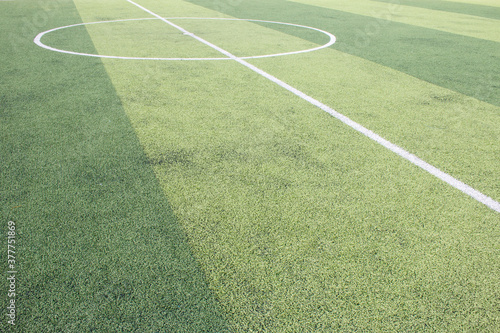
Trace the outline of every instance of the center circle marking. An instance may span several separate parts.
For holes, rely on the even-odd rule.
[[[125,19],[75,24],[56,28],[39,33],[34,39],[34,43],[39,46],[46,49],[57,52],[68,54],[92,57],[117,59],[132,60],[157,60],[170,61],[189,60],[193,61],[208,60],[233,60],[229,57],[211,58],[169,58],[147,57],[127,57],[108,55],[102,55],[69,51],[69,50],[58,49],[45,44],[41,40],[43,36],[55,31],[80,26],[118,22],[151,20],[160,20],[157,18],[140,18],[138,19]],[[236,57],[240,59],[251,59],[273,57],[305,53],[319,50],[334,45],[336,38],[333,34],[317,28],[296,24],[272,21],[249,19],[225,18],[211,18],[189,17],[173,17],[165,19],[170,20],[215,20],[238,21],[242,21],[266,23],[277,24],[297,27],[317,31],[328,36],[329,40],[327,43],[317,47],[303,50],[280,53],[263,55],[239,57]]]

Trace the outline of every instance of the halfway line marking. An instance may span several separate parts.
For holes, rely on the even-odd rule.
[[[244,60],[188,31],[140,5],[130,0],[125,0],[128,2],[156,17],[187,35],[216,50],[233,60],[237,62],[275,83],[299,97],[316,106],[352,128],[378,143],[417,166],[421,168],[455,188],[468,195],[492,209],[500,213],[500,203],[478,191],[448,174],[442,171],[400,147],[392,143],[375,133],[317,100],[313,98]]]

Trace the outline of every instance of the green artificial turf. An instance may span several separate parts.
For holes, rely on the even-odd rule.
[[[105,66],[178,219],[185,229],[196,257],[207,274],[208,282],[228,314],[231,329],[238,332],[363,331],[489,330],[499,324],[494,305],[497,267],[494,231],[498,223],[497,214],[450,188],[337,122],[332,118],[234,62],[120,62],[105,59]],[[454,147],[469,148],[461,130],[448,142],[434,140],[444,133],[427,128],[428,124],[452,127],[454,119],[446,120],[454,110],[466,121],[474,120],[474,114],[456,108],[471,103],[473,110],[482,112],[490,138],[483,142],[487,148],[497,135],[493,125],[495,108],[382,66],[331,50],[287,58],[251,60],[256,65],[341,109],[373,116],[375,121],[368,122],[390,137],[424,153],[449,167],[450,160],[461,161]],[[141,1],[141,5],[165,17],[194,12],[199,18],[221,15],[181,1],[171,2]],[[244,39],[228,41],[223,32],[218,34],[214,25],[180,24],[195,30],[201,36],[236,53],[254,47]],[[244,26],[247,35],[270,35],[286,44],[300,44],[296,37],[267,24],[239,23],[230,27],[236,36]],[[266,19],[289,22],[286,10],[272,11],[263,5],[259,13]],[[91,30],[91,36],[98,50],[106,49],[108,36],[101,31]],[[100,12],[99,8],[84,7],[77,2],[84,20],[93,21]],[[485,154],[477,153],[485,163],[478,169],[492,172],[497,165]],[[453,172],[466,175],[476,172],[474,167],[459,165]],[[417,148],[422,138],[419,131],[430,137],[431,148]],[[497,189],[486,182],[474,182],[497,196]],[[394,90],[401,85],[406,88],[388,97],[383,88]],[[427,114],[414,112],[423,108],[417,103],[429,103]],[[422,121],[418,125],[405,123],[410,115]],[[315,21],[303,17],[298,23],[315,26]],[[456,101],[444,104],[442,99],[451,94]],[[132,6],[127,18],[139,15]],[[171,50],[160,47],[157,51],[169,54]],[[475,134],[477,129],[473,123],[467,126]],[[381,104],[380,95],[393,109]],[[257,8],[248,17],[258,17]],[[269,6],[277,6],[281,2],[270,2]]]
[[[34,46],[32,31],[22,34],[26,18],[29,22],[38,15],[49,15],[46,24],[35,27],[40,30],[80,22],[72,1],[58,1],[50,12],[43,12],[36,1],[20,1],[15,3],[2,3],[0,26],[20,39],[13,41],[3,33],[1,39],[0,92],[1,178],[1,242],[2,280],[6,282],[7,221],[15,221],[17,229],[17,318],[13,327],[6,322],[7,286],[3,281],[0,286],[2,314],[0,332],[213,332],[226,331],[224,316],[186,242],[186,237],[162,192],[103,66],[99,59],[70,57],[65,58]],[[91,50],[93,46],[86,31],[79,29],[72,37],[82,49]]]
[[[500,96],[494,92],[498,90],[500,78],[497,71],[492,68],[493,64],[499,63],[500,43],[468,37],[406,24],[388,21],[379,17],[382,14],[374,13],[375,17],[365,16],[283,0],[268,1],[262,0],[221,3],[203,0],[191,0],[192,3],[218,10],[225,14],[241,18],[255,18],[310,25],[333,33],[338,39],[333,48],[386,66],[426,81],[464,94],[500,107]],[[442,13],[442,18],[446,23],[446,14]],[[370,35],[365,34],[365,30],[369,31]],[[314,42],[320,42],[316,39],[310,40]],[[309,38],[300,34],[299,37]]]
[[[478,4],[453,2],[453,1],[420,0],[398,0],[397,2],[394,0],[373,0],[376,1],[390,3],[398,3],[402,5],[435,10],[446,12],[457,13],[476,16],[487,18],[496,19],[500,19],[500,7],[491,6]]]
[[[146,61],[99,59],[54,53],[30,43],[36,32],[73,23],[151,17],[125,0],[77,0],[58,4],[49,22],[24,36],[11,26],[38,11],[34,1],[11,5],[5,25],[22,39],[10,39],[18,50],[1,49],[9,61],[2,65],[1,107],[2,145],[2,212],[5,220],[14,219],[19,230],[19,323],[21,331],[172,332],[493,332],[499,329],[498,300],[500,262],[498,240],[499,214],[397,156],[313,106],[234,61]],[[336,33],[339,43],[329,49],[300,55],[248,61],[323,102],[498,200],[498,100],[489,92],[498,82],[487,83],[480,75],[490,73],[498,43],[392,22],[364,48],[355,47],[356,29],[375,20],[365,16],[279,0],[230,2],[137,0],[143,6],[165,17],[238,17],[298,23]],[[65,30],[45,36],[43,40],[58,47],[93,53],[133,56],[198,57],[220,56],[215,51],[157,20],[102,24]],[[178,20],[174,22],[239,56],[293,50],[325,43],[325,37],[317,32],[265,23],[194,20]],[[449,45],[476,46],[477,54],[456,52]],[[419,56],[431,54],[436,64]]]
[[[220,7],[225,12],[240,17],[255,17],[260,10],[264,19],[288,22],[296,22],[321,28],[336,34],[337,42],[331,47],[341,52],[334,55],[324,52],[300,56],[258,60],[258,65],[272,74],[283,73],[278,77],[316,98],[393,142],[405,148],[494,198],[498,198],[500,189],[498,183],[491,180],[498,171],[500,115],[498,111],[496,88],[500,83],[497,73],[491,68],[499,54],[499,43],[484,41],[423,28],[391,22],[363,48],[357,48],[356,26],[363,27],[375,22],[375,18],[340,12],[335,14],[324,8],[299,5],[292,2],[274,1],[268,3],[242,2],[235,6]],[[492,48],[479,56],[475,53],[456,53],[454,43],[459,40],[465,42],[489,43]],[[321,34],[309,35],[283,30],[278,26],[266,27],[321,43]],[[495,104],[478,103],[474,98],[467,98],[462,94]],[[439,37],[435,44],[426,34]],[[408,76],[400,73],[407,73],[421,80],[413,80]],[[376,67],[373,62],[383,65]],[[401,35],[406,35],[404,43]]]

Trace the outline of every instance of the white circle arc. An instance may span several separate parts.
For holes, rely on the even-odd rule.
[[[41,40],[43,36],[52,32],[73,27],[97,24],[132,21],[151,20],[158,20],[158,18],[140,18],[138,19],[125,19],[75,24],[51,29],[40,33],[35,37],[34,42],[37,45],[48,50],[68,54],[92,57],[117,59],[130,60],[153,60],[174,61],[189,60],[193,61],[208,60],[230,60],[232,59],[227,57],[213,58],[169,58],[147,57],[130,57],[107,55],[103,55],[77,52],[55,48],[45,44]],[[281,53],[262,55],[238,57],[240,59],[250,59],[274,57],[297,54],[315,51],[334,45],[336,38],[333,34],[317,28],[301,25],[274,21],[270,21],[249,19],[225,18],[211,18],[189,17],[172,17],[167,20],[218,20],[255,22],[277,24],[297,27],[317,31],[328,36],[329,40],[326,44],[313,48],[302,50]]]

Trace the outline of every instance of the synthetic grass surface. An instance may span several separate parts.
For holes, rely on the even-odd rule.
[[[261,11],[266,19],[306,23],[308,16],[314,26],[335,33],[338,39],[332,48],[341,51],[337,53],[323,51],[308,55],[281,58],[276,61],[264,59],[255,60],[257,65],[273,74],[276,70],[283,74],[280,78],[339,111],[412,152],[480,189],[498,200],[500,194],[499,182],[490,180],[498,174],[500,117],[498,107],[465,96],[472,96],[481,100],[497,99],[498,95],[494,93],[500,83],[500,73],[491,67],[500,52],[499,43],[488,42],[492,48],[479,55],[475,53],[453,53],[452,43],[462,39],[462,46],[471,49],[465,43],[486,42],[393,22],[381,24],[385,28],[378,34],[366,37],[370,41],[363,47],[356,47],[356,29],[378,22],[374,18],[339,12],[327,12],[322,8],[299,5],[288,2],[277,1],[269,3],[243,2],[238,6],[223,7],[225,13],[231,13],[237,17],[255,17],[257,11]],[[416,80],[402,73],[409,74],[421,80]],[[278,4],[282,5],[286,9],[279,10]],[[302,59],[309,60],[307,67]],[[377,67],[373,62],[383,65]],[[283,31],[288,34],[297,32]]]
[[[354,2],[349,2],[338,0],[293,0],[295,2],[337,10],[344,12],[386,20],[423,27],[466,36],[499,42],[500,38],[497,33],[498,29],[498,23],[496,19],[491,19],[464,14],[432,10],[410,6],[406,6],[402,3],[395,1],[388,3],[380,2],[369,0],[358,0]],[[368,29],[364,27],[368,33],[378,33],[371,25]],[[463,4],[464,10],[468,7]]]
[[[355,14],[338,10],[281,0],[269,1],[259,0],[238,2],[237,4],[224,3],[220,4],[209,1],[192,0],[193,3],[217,9],[225,14],[241,18],[258,18],[266,20],[276,20],[313,26],[330,32],[339,37],[333,48],[348,54],[360,57],[400,71],[426,81],[495,105],[500,107],[500,95],[495,93],[499,87],[500,73],[493,65],[500,62],[500,47],[498,42],[478,39],[398,22],[385,19],[392,16],[394,4],[385,4],[380,11],[373,12],[371,16]],[[439,12],[440,19],[445,25],[448,21],[446,13]],[[481,23],[477,22],[469,28],[481,27]],[[348,3],[344,1],[333,1],[329,4]],[[311,38],[302,34],[301,38]],[[320,41],[312,39],[313,43]]]
[[[232,318],[232,328],[236,331],[320,331],[364,329],[387,330],[417,330],[467,327],[484,328],[482,318],[466,296],[494,293],[491,285],[480,289],[460,282],[463,275],[473,274],[478,258],[492,263],[492,257],[484,252],[475,257],[462,246],[450,248],[450,240],[469,239],[471,232],[477,236],[477,225],[469,225],[463,221],[484,221],[488,225],[496,222],[496,213],[468,208],[455,210],[468,200],[363,138],[302,101],[297,101],[281,89],[232,62],[178,63],[127,63],[105,60],[106,67],[180,221],[185,227],[196,254],[209,276],[210,284]],[[336,59],[331,50],[292,58],[257,60],[251,62],[270,69],[272,74],[292,79],[294,70],[301,85],[319,88],[313,76],[324,82],[329,77],[343,82],[355,72],[362,82],[371,71],[386,82],[404,83],[421,98],[426,94],[445,95],[440,89],[356,59]],[[199,16],[211,17],[218,14],[183,3],[145,1],[140,4],[163,16],[178,16],[177,12],[197,12]],[[327,68],[322,71],[314,65],[324,54],[334,64],[342,64],[346,70],[338,77]],[[370,103],[360,91],[368,88],[360,87],[340,102],[361,100]],[[107,35],[93,32],[92,37],[98,49],[106,47]],[[226,38],[200,31],[200,35],[219,45]],[[242,24],[259,36],[263,28],[251,23],[238,23],[233,29]],[[468,291],[457,300],[451,284]],[[94,20],[94,10],[80,11],[85,20]],[[485,281],[493,274],[493,267],[484,267],[490,273],[473,279]],[[404,103],[406,92],[393,97],[399,103]],[[385,117],[395,117],[378,105],[384,112],[370,108]],[[283,44],[296,38],[281,34]],[[229,51],[239,50],[240,44],[234,41]],[[307,59],[307,71],[296,70]],[[437,107],[441,114],[448,114],[442,103]],[[494,245],[482,235],[479,242]],[[433,144],[445,150],[444,144],[438,141]],[[383,94],[372,92],[371,99]],[[130,85],[138,79],[141,85]]]
[[[407,6],[411,6],[447,12],[457,13],[476,16],[487,18],[496,19],[500,19],[500,7],[497,7],[485,5],[468,3],[468,4],[453,2],[440,1],[430,0],[400,0],[397,2],[393,0],[374,0],[376,1],[388,3],[398,3]]]
[[[25,265],[37,266],[38,272],[25,277],[30,290],[44,290],[23,305],[32,316],[19,313],[19,321],[38,329],[114,331],[222,331],[225,327],[234,332],[441,331],[494,331],[499,327],[498,304],[498,214],[396,156],[274,84],[234,62],[172,62],[100,60],[52,53],[35,47],[31,49],[44,72],[36,77],[57,82],[57,97],[40,101],[35,111],[58,110],[69,119],[53,141],[83,145],[86,149],[60,149],[73,152],[70,175],[83,175],[72,182],[65,176],[51,186],[64,192],[66,202],[81,202],[69,211],[52,208],[61,200],[42,194],[51,193],[45,182],[19,183],[18,187],[36,190],[29,200],[38,207],[51,207],[41,216],[34,207],[13,218],[34,221],[19,239],[36,234],[26,248]],[[391,66],[371,61],[382,51],[382,46],[364,48],[365,59],[339,51],[338,45],[329,50],[292,57],[252,60],[253,64],[295,86],[498,199],[498,107],[399,72],[395,62],[403,53],[386,60]],[[303,24],[329,30],[341,40],[348,40],[350,27],[368,22],[363,16],[334,12],[347,27],[338,32],[324,25],[334,21],[329,10],[279,1],[227,3],[225,7],[207,1],[217,12],[183,1],[143,1],[139,3],[162,16],[222,17],[222,14]],[[156,21],[140,21],[141,30],[127,22],[119,25],[137,33],[129,35],[112,23],[74,30],[81,37],[72,39],[69,30],[58,36],[47,36],[47,41],[103,54],[109,52],[135,55],[151,34],[154,54],[214,54],[211,50],[178,37],[165,23],[165,34],[173,33],[172,40],[159,35],[162,26]],[[238,22],[181,21],[206,39],[239,54],[300,47],[322,42],[322,35],[272,25]],[[146,17],[146,13],[124,1],[78,0],[75,7],[84,22]],[[41,146],[33,154],[51,160],[57,153],[48,134],[37,139]],[[5,85],[11,90],[35,86],[29,92],[48,86],[27,76],[23,84]],[[54,254],[63,249],[78,259],[67,263]],[[19,161],[29,147],[26,143],[20,148],[8,152]],[[53,26],[77,23],[81,19],[68,15]],[[33,128],[22,116],[16,125],[29,134]],[[71,283],[57,274],[69,271],[68,278],[80,273],[82,277]],[[406,26],[406,34],[420,35],[422,28]],[[110,302],[92,296],[103,287]],[[44,170],[43,177],[33,174],[32,180],[62,174]],[[27,160],[24,169],[34,173],[33,158]],[[94,261],[99,263],[91,276],[85,269]],[[89,245],[104,240],[107,245],[98,249]],[[473,92],[473,78],[462,90]],[[456,68],[457,77],[473,74]],[[440,38],[464,38],[438,32]],[[57,226],[59,239],[49,238]],[[43,255],[35,262],[34,248]],[[48,308],[42,297],[57,305]],[[107,181],[116,187],[100,189]],[[50,296],[63,285],[65,292]],[[386,35],[389,49],[395,41]],[[20,102],[5,98],[13,107]],[[155,171],[161,190],[150,172]],[[77,135],[84,129],[90,138]],[[38,127],[45,123],[32,117]],[[88,323],[97,315],[97,325]],[[420,72],[417,63],[411,69]]]
[[[225,331],[224,317],[219,311],[218,303],[207,286],[204,275],[193,258],[185,237],[153,173],[100,60],[71,57],[63,60],[59,55],[33,46],[31,33],[23,34],[24,18],[30,20],[46,12],[50,19],[38,29],[76,23],[80,20],[72,2],[59,1],[52,12],[42,11],[35,1],[2,4],[0,25],[18,38],[13,49],[9,35],[2,35],[1,96],[1,193],[2,243],[1,261],[7,263],[7,221],[15,220],[17,228],[17,318],[15,327],[6,323],[7,284],[1,283],[2,317],[0,332],[142,332],[165,331],[176,332]],[[72,37],[85,49],[92,49],[92,43],[86,31],[78,29]]]

